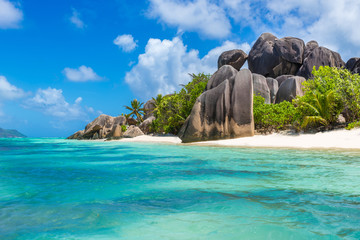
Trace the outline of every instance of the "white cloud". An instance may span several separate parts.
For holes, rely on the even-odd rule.
[[[280,37],[289,36],[293,36],[301,38],[306,42],[310,40],[317,40],[319,44],[340,52],[345,61],[351,57],[360,55],[360,31],[355,27],[360,21],[360,1],[356,0],[304,0],[300,1],[294,0],[256,0],[252,1],[236,0],[220,0],[219,4],[235,22],[243,27],[250,26],[253,32],[259,35],[264,32],[271,32]]]
[[[134,41],[134,39],[132,35],[128,34],[123,34],[125,35],[119,35],[113,42],[114,44],[119,46],[124,52],[130,52],[134,50],[137,46],[137,41]]]
[[[21,98],[25,96],[26,95],[24,91],[22,89],[18,88],[15,86],[10,84],[4,76],[0,76],[0,101],[3,100],[13,100]]]
[[[87,114],[85,109],[81,107],[80,103],[81,103],[82,99],[81,97],[77,98],[73,104],[68,103],[65,99],[62,93],[62,89],[49,88],[45,89],[38,89],[34,97],[28,99],[24,105],[25,108],[35,109],[40,111],[47,115],[58,117],[62,118],[62,120],[66,120],[83,119],[87,118]]]
[[[80,19],[80,15],[78,11],[76,9],[72,9],[72,15],[69,19],[71,22],[72,23],[78,28],[83,29],[85,26],[84,22]]]
[[[14,4],[7,0],[0,0],[0,29],[17,28],[18,28],[20,23],[23,19],[23,14],[21,10],[14,5]]]
[[[69,81],[78,82],[98,81],[102,80],[102,77],[98,76],[93,70],[92,68],[82,65],[77,69],[69,68],[65,68],[63,71],[66,77]]]
[[[159,93],[164,94],[172,93],[180,88],[179,84],[186,84],[191,80],[188,73],[200,73],[211,74],[217,70],[217,61],[220,54],[224,51],[234,49],[242,49],[248,52],[250,48],[249,44],[238,44],[228,41],[224,42],[222,46],[213,49],[206,55],[202,58],[199,57],[199,52],[196,50],[188,50],[180,38],[176,37],[172,40],[149,39],[145,49],[145,53],[139,55],[138,62],[130,71],[126,73],[125,80],[135,94],[145,100]]]
[[[226,15],[225,11],[219,6],[207,0],[182,1],[172,0],[150,0],[149,16],[152,18],[158,18],[161,22],[171,26],[177,27],[179,31],[194,31],[211,38],[224,38],[230,34],[231,26],[230,22]]]

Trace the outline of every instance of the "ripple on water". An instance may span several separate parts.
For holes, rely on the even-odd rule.
[[[319,151],[202,147],[110,142],[86,142],[57,139],[24,139],[8,140],[0,139],[0,239],[278,239],[360,239],[360,173],[360,153],[353,151]]]

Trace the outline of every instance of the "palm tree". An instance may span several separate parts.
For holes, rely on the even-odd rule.
[[[127,106],[123,106],[128,110],[131,111],[128,115],[127,113],[127,117],[133,116],[135,115],[138,121],[142,122],[143,120],[142,115],[144,115],[144,108],[142,108],[142,107],[144,103],[140,102],[136,99],[135,99],[131,101],[131,107]]]
[[[163,98],[162,94],[159,94],[155,97],[157,98],[152,98],[153,102],[154,101],[153,105],[154,103],[154,107],[155,108],[151,109],[154,114],[155,118],[157,115],[157,113],[159,109],[160,104],[163,99]]]
[[[315,125],[320,124],[326,127],[336,121],[337,115],[334,108],[336,107],[336,97],[334,91],[331,90],[323,94],[316,91],[312,92],[312,96],[313,102],[311,103],[306,102],[302,102],[314,115],[305,116],[300,127],[305,128],[309,125]]]

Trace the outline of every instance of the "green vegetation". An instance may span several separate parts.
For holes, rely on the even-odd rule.
[[[254,96],[253,110],[254,118],[255,129],[260,132],[264,133],[282,130],[286,129],[293,121],[293,117],[295,114],[295,108],[293,104],[289,102],[285,101],[278,104],[265,104],[265,99],[260,96]]]
[[[127,128],[127,126],[125,125],[121,125],[121,128],[122,132],[126,132]]]
[[[155,100],[155,104],[154,115],[157,119],[153,121],[150,131],[160,133],[164,132],[166,133],[177,134],[186,119],[190,114],[193,106],[196,100],[201,94],[204,90],[210,77],[211,76],[201,73],[196,75],[191,73],[192,81],[185,85],[180,91],[173,94],[164,96],[158,95]]]
[[[136,116],[138,122],[142,122],[143,120],[142,116],[144,115],[144,109],[142,107],[144,103],[139,102],[137,99],[135,99],[131,101],[131,107],[127,106],[124,106],[126,109],[130,111],[130,113],[126,115],[125,114],[126,118],[134,116]]]
[[[303,83],[305,92],[304,96],[295,98],[292,103],[287,102],[283,102],[279,104],[265,104],[262,98],[258,96],[254,96],[254,114],[255,128],[261,132],[266,132],[277,131],[285,128],[291,126],[298,130],[325,129],[323,130],[331,129],[338,125],[337,120],[340,114],[343,114],[345,118],[348,122],[353,122],[346,127],[349,129],[360,125],[360,76],[357,74],[351,74],[347,69],[339,69],[334,67],[322,66],[317,70],[314,68],[312,73],[314,77]]]

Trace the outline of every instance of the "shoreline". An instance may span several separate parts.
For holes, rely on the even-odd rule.
[[[161,143],[180,144],[186,146],[207,146],[230,147],[243,147],[276,148],[286,148],[309,149],[345,149],[349,150],[351,149],[360,150],[360,128],[350,130],[341,129],[324,132],[312,133],[291,134],[279,133],[275,133],[267,135],[256,135],[252,137],[247,137],[231,139],[206,141],[181,144],[181,139],[176,136],[153,136],[145,135],[132,138],[125,138],[118,140],[111,140],[114,142],[140,142]]]

